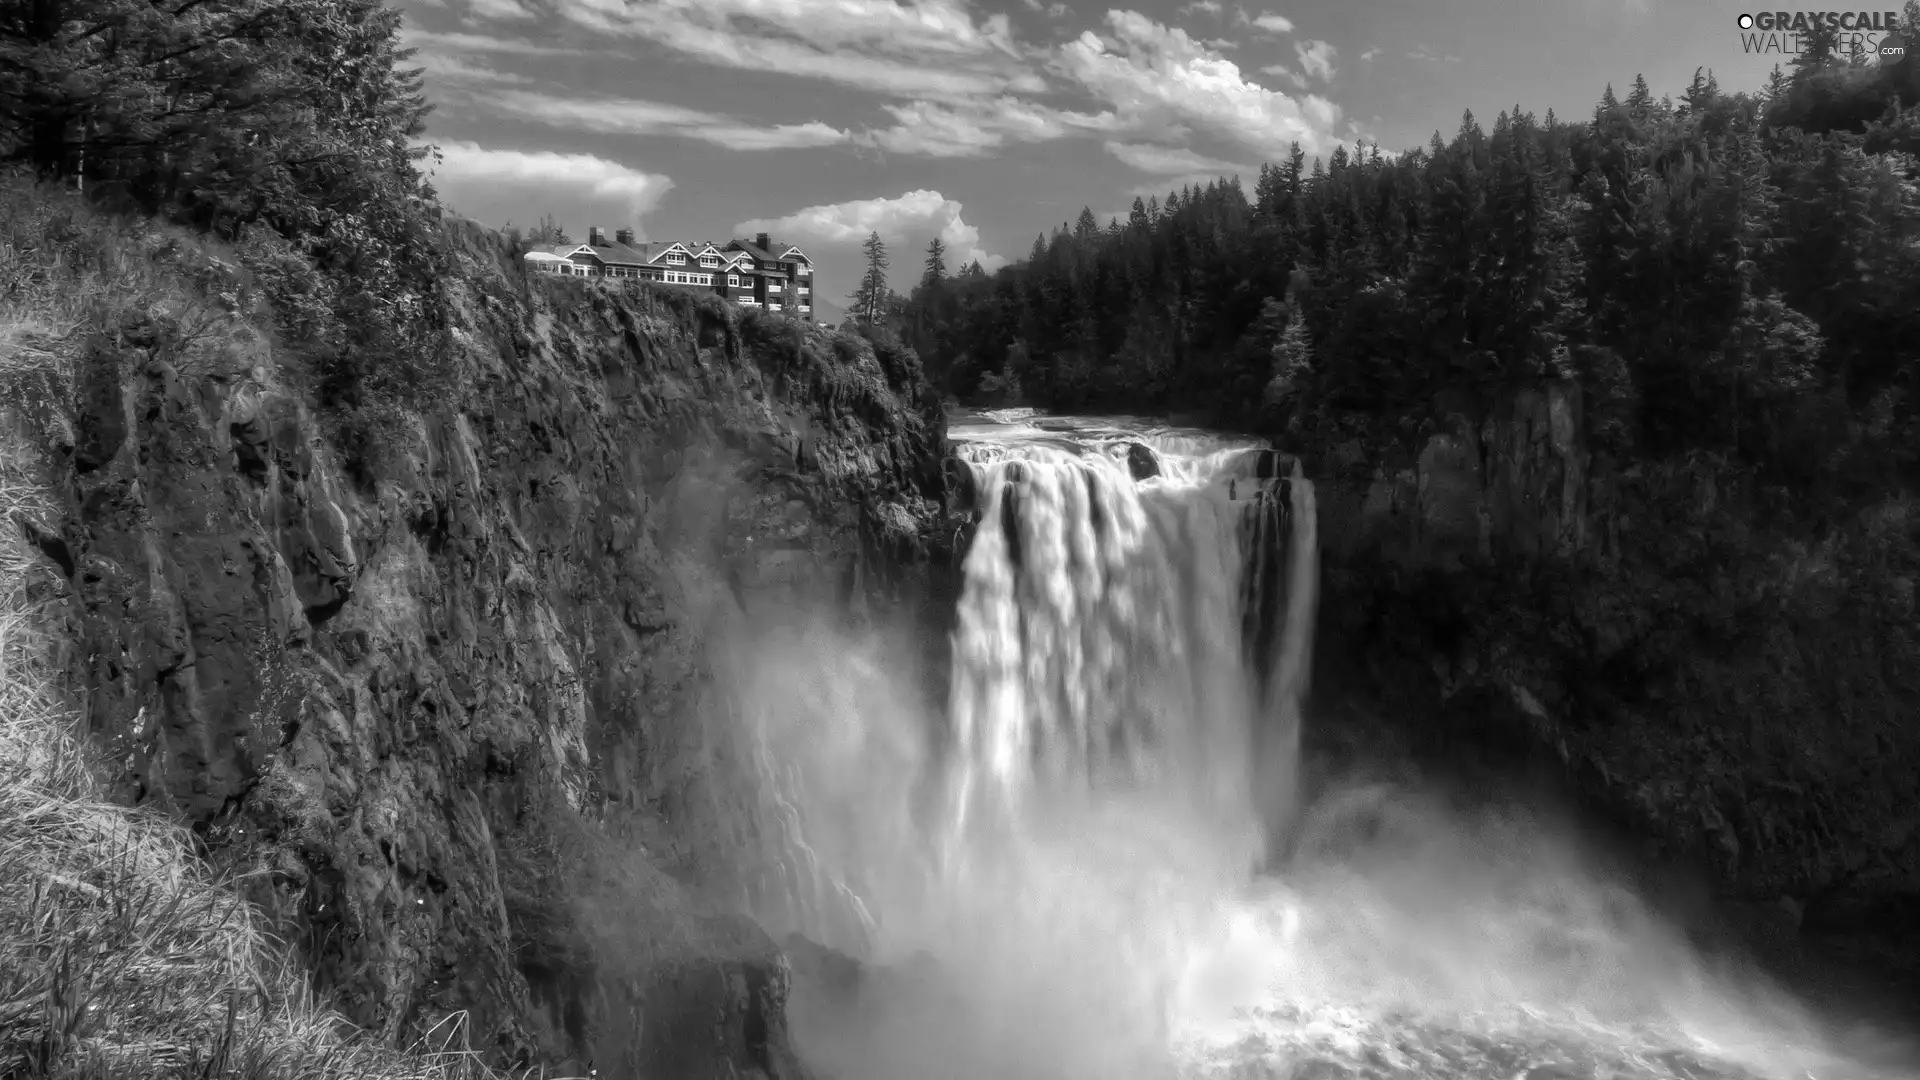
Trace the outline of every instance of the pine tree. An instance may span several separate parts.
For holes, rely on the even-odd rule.
[[[855,290],[849,295],[851,316],[868,325],[876,325],[887,311],[889,293],[886,274],[889,264],[885,245],[875,230],[863,243],[863,252],[866,262],[866,268]]]
[[[935,237],[929,243],[923,271],[922,284],[929,287],[938,287],[946,277],[945,255],[946,251],[944,243],[939,237]]]

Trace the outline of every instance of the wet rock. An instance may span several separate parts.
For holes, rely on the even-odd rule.
[[[1133,442],[1128,445],[1127,458],[1130,471],[1135,480],[1139,481],[1159,476],[1161,472],[1161,465],[1157,456],[1151,448],[1139,442]]]

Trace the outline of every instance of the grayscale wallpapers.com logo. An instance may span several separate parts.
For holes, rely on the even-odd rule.
[[[1859,53],[1869,56],[1878,56],[1883,63],[1897,62],[1905,56],[1907,36],[1896,12],[1801,12],[1763,11],[1740,14],[1737,19],[1743,52],[1750,54],[1776,54],[1789,57],[1802,52],[1804,36],[1825,26],[1834,33],[1834,56],[1845,59]]]

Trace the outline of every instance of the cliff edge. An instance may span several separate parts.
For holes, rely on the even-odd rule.
[[[384,1040],[406,1042],[463,1009],[495,1061],[679,1076],[804,1075],[784,1038],[785,957],[738,902],[756,834],[750,757],[737,746],[705,648],[715,612],[775,594],[870,618],[920,619],[901,598],[923,596],[944,495],[944,421],[910,351],[647,284],[526,277],[501,237],[465,221],[445,221],[444,342],[431,395],[319,409],[315,359],[278,330],[247,260],[211,242],[142,221],[105,218],[63,198],[38,217],[38,242],[14,244],[9,271],[33,287],[41,308],[9,327],[8,420],[45,450],[38,467],[56,502],[43,518],[13,522],[56,570],[60,659],[116,796],[188,823],[204,856],[229,872],[347,1017]]]

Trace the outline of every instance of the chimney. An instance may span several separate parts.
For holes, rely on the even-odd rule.
[[[604,232],[599,226],[591,226],[589,229],[589,244],[596,246],[603,246],[607,243]]]
[[[770,248],[770,242],[769,233],[756,233],[755,240],[756,246],[771,253]]]
[[[616,239],[618,243],[630,246],[634,243],[634,231],[630,228],[624,228],[616,231]]]

